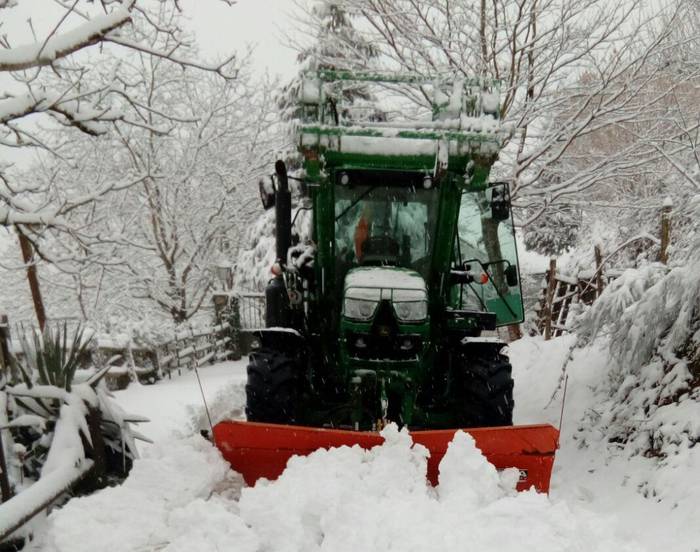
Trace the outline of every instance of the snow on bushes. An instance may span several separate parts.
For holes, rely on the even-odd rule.
[[[275,232],[275,209],[270,209],[262,214],[251,226],[244,242],[247,246],[239,253],[234,272],[235,287],[239,290],[248,291],[264,291],[265,287],[272,276],[270,270],[276,259]],[[295,201],[298,202],[292,214],[293,219],[296,219],[293,229],[293,234],[299,237],[300,243],[306,243],[311,235],[311,225],[312,219],[311,212],[301,199],[297,198],[298,192],[295,192]]]
[[[114,402],[101,385],[108,368],[92,372],[84,382],[78,383],[75,374],[90,346],[92,337],[85,337],[81,328],[71,331],[65,326],[61,329],[48,328],[42,333],[22,338],[23,355],[19,358],[10,357],[8,373],[0,373],[0,425],[9,466],[10,482],[16,491],[29,486],[36,480],[69,467],[87,466],[86,460],[93,460],[102,471],[95,473],[95,482],[105,483],[104,477],[124,477],[137,453],[134,439],[141,436],[131,428],[123,410]],[[63,486],[67,488],[72,482],[66,481]]]
[[[700,233],[691,231],[688,237],[692,244],[683,258],[678,250],[676,266],[669,268],[659,263],[628,270],[608,286],[600,297],[576,324],[580,346],[596,341],[608,343],[610,357],[607,376],[597,387],[604,393],[594,411],[588,411],[586,427],[590,427],[587,439],[594,439],[591,433],[603,432],[610,443],[616,443],[629,455],[642,455],[656,459],[661,466],[689,462],[691,456],[700,456],[697,444],[700,439]],[[664,488],[655,486],[653,478],[641,487],[644,493],[660,497],[664,495]],[[696,220],[700,220],[700,197],[695,199]]]
[[[171,442],[136,462],[131,474],[122,486],[101,491],[91,496],[74,500],[50,516],[47,532],[37,541],[43,550],[56,552],[158,550],[170,552],[184,550],[290,551],[418,551],[497,550],[504,552],[535,548],[542,551],[621,551],[634,549],[613,536],[608,522],[597,516],[574,516],[565,503],[553,504],[546,496],[534,492],[514,493],[517,476],[509,470],[500,474],[482,456],[470,436],[458,432],[440,466],[440,485],[433,489],[426,481],[427,449],[413,445],[408,433],[390,425],[384,432],[385,444],[368,451],[356,447],[317,451],[307,457],[293,457],[283,475],[275,482],[260,481],[255,487],[243,489],[237,502],[235,491],[241,480],[233,475],[214,447],[197,436]]]
[[[271,277],[270,269],[275,260],[275,210],[271,209],[262,214],[253,224],[248,232],[246,241],[247,247],[239,254],[234,273],[234,280],[236,288],[248,291],[263,291],[268,281]]]

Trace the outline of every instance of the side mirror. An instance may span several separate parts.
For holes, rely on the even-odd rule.
[[[491,219],[498,222],[510,219],[511,204],[509,190],[507,183],[496,183],[486,190],[487,198],[490,204],[491,212]]]
[[[464,262],[461,266],[457,265],[453,266],[449,275],[449,285],[458,285],[469,284],[475,281],[474,275],[471,270],[471,264]]]
[[[449,285],[458,285],[471,283],[475,280],[469,271],[465,270],[456,270],[454,269],[450,271],[449,280]]]
[[[275,204],[275,189],[274,182],[272,177],[265,177],[259,181],[259,192],[262,203],[265,210],[272,208]]]
[[[504,274],[506,282],[509,287],[518,286],[518,273],[517,269],[515,265],[508,265],[504,271]]]

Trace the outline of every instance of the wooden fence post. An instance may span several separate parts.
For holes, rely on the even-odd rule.
[[[508,334],[508,341],[511,342],[521,339],[523,336],[522,331],[519,324],[511,324],[507,326]]]
[[[670,244],[671,234],[671,216],[673,205],[672,201],[668,196],[664,201],[661,211],[660,240],[660,248],[658,261],[666,265],[668,261],[668,248]]]
[[[241,326],[240,299],[238,295],[232,292],[229,303],[229,315],[228,319],[230,326],[231,348],[230,346],[232,360],[241,360],[241,338],[240,334]]]
[[[10,329],[7,315],[0,315],[0,377],[4,375],[8,381],[11,379],[12,373],[10,354]]]
[[[4,377],[5,381],[9,381],[11,377],[10,342],[10,338],[8,318],[6,315],[0,315],[0,382]],[[0,428],[0,502],[4,502],[10,499],[12,496],[4,450],[3,438],[2,437],[3,430]],[[0,400],[0,408],[5,409],[6,405],[4,400]],[[0,416],[0,420],[5,419],[4,411]]]
[[[547,340],[551,339],[552,314],[554,294],[556,287],[556,258],[551,257],[548,273],[548,282],[545,300],[543,317],[544,315],[544,339]]]

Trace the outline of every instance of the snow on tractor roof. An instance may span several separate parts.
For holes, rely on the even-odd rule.
[[[326,70],[305,73],[299,95],[301,119],[297,129],[299,146],[303,150],[385,156],[435,156],[441,147],[452,157],[484,156],[494,158],[512,129],[500,123],[500,82],[492,80],[436,77],[432,78],[416,75],[338,72]],[[403,101],[416,93],[432,97],[431,112],[423,108],[424,117],[401,118],[402,113],[421,111],[420,105],[411,110],[399,108],[378,114],[379,107],[365,117],[357,116],[350,106],[344,104],[343,91],[347,82],[360,83],[367,87],[374,85],[370,94],[380,104],[380,98],[391,94],[395,101],[404,93]]]

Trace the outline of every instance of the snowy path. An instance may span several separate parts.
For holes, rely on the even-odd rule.
[[[671,552],[697,552],[700,539],[691,502],[679,500],[675,506],[641,498],[630,472],[649,470],[649,465],[611,462],[605,466],[597,449],[579,450],[576,442],[577,424],[591,400],[589,384],[599,378],[606,362],[601,352],[571,363],[562,449],[557,457],[550,498],[526,492],[515,496],[509,490],[508,476],[500,477],[465,438],[460,440],[444,465],[440,488],[425,485],[423,452],[410,448],[404,434],[390,433],[389,443],[370,452],[347,449],[320,453],[293,461],[279,482],[244,489],[240,477],[231,471],[211,445],[193,433],[206,425],[199,388],[194,373],[152,386],[134,386],[116,396],[126,409],[152,418],[141,430],[154,439],[124,484],[71,502],[50,516],[46,530],[33,545],[35,550],[63,552],[191,551],[234,550],[241,552],[268,551],[425,551],[446,552],[466,550],[614,552],[662,549]],[[545,408],[557,384],[559,368],[568,346],[567,338],[547,343],[526,339],[511,348],[516,374],[516,422],[559,422],[560,395]],[[199,373],[214,421],[225,415],[241,416],[244,401],[245,361],[203,368]],[[692,477],[698,473],[691,471],[676,477]]]
[[[127,412],[142,415],[150,419],[149,423],[139,424],[138,430],[157,444],[166,442],[174,435],[185,436],[207,427],[208,423],[204,414],[202,396],[195,372],[187,372],[180,376],[175,376],[171,379],[166,379],[155,385],[145,385],[131,384],[126,390],[115,392],[116,400]],[[213,418],[219,417],[230,413],[242,415],[245,398],[243,388],[245,384],[247,359],[238,361],[221,363],[199,369],[204,395]]]

